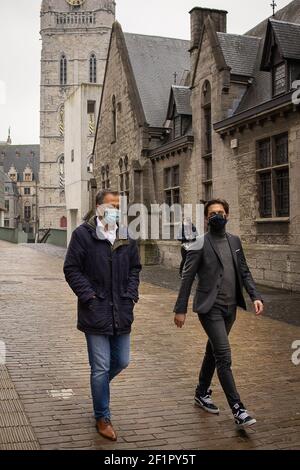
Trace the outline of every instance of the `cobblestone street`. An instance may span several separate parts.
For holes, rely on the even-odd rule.
[[[300,367],[292,364],[292,343],[300,338],[300,330],[298,326],[266,317],[257,318],[252,314],[240,311],[231,338],[233,353],[233,366],[242,399],[258,421],[256,427],[245,433],[238,433],[216,376],[214,382],[214,398],[221,410],[220,416],[207,415],[193,405],[193,396],[206,339],[195,314],[190,313],[185,330],[175,330],[172,311],[176,297],[176,291],[143,281],[140,302],[136,307],[132,343],[132,360],[129,369],[115,381],[112,387],[112,402],[113,422],[119,435],[118,443],[110,443],[102,439],[95,431],[89,383],[89,370],[84,336],[76,330],[76,299],[64,280],[62,269],[64,251],[46,252],[23,245],[15,245],[0,241],[0,314],[1,318],[0,339],[7,346],[7,364],[0,367],[0,449],[178,449],[300,449]]]

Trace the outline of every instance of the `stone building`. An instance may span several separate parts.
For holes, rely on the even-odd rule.
[[[191,12],[191,42],[168,40],[173,53],[174,62],[157,45],[163,38],[150,38],[156,45],[145,53],[144,42],[138,35],[124,34],[119,24],[113,26],[94,151],[98,187],[110,187],[129,194],[130,202],[163,203],[197,204],[213,197],[225,197],[231,205],[231,216],[228,230],[241,236],[256,280],[266,285],[300,291],[300,221],[299,196],[300,181],[299,154],[300,124],[299,104],[291,99],[294,95],[293,82],[299,80],[300,40],[300,0],[295,0],[244,35],[227,34],[227,11],[195,7]],[[157,243],[161,262],[169,266],[179,265],[180,251],[177,241],[161,241]],[[172,220],[175,231],[180,221]],[[161,116],[155,122],[151,121],[153,116]],[[155,87],[155,96],[150,95]]]
[[[299,206],[300,170],[299,149],[300,127],[300,109],[292,100],[294,81],[300,79],[300,1],[292,2],[273,17],[254,28],[243,36],[226,33],[226,12],[195,9],[191,12],[192,33],[191,58],[192,72],[191,81],[194,137],[193,160],[196,170],[197,199],[207,199],[212,195],[227,198],[231,205],[231,219],[229,230],[240,235],[244,243],[253,274],[258,282],[275,287],[300,290],[300,211]]]
[[[109,49],[94,150],[95,160],[95,176],[97,181],[98,189],[111,188],[119,189],[122,194],[128,196],[129,204],[136,202],[142,202],[148,206],[156,201],[156,189],[152,163],[148,153],[167,139],[170,131],[165,126],[170,90],[173,83],[184,84],[189,68],[189,57],[188,52],[189,42],[184,40],[124,33],[120,25],[117,21],[113,27]],[[191,151],[188,138],[182,145],[183,154]],[[191,128],[188,124],[187,131]]]
[[[5,174],[5,203],[4,226],[6,228],[11,228],[15,229],[19,227],[21,220],[21,207],[22,203],[20,194],[18,190],[17,182],[11,180],[9,176]]]
[[[96,126],[96,112],[99,108],[102,86],[94,84],[81,84],[65,102],[65,148],[64,153],[65,157],[65,188],[67,215],[67,242],[70,241],[71,235],[75,228],[82,223],[83,219],[88,214],[92,200],[96,198],[93,189],[93,181],[94,177],[93,172],[94,167],[93,148]]]
[[[0,152],[6,176],[5,205],[6,203],[5,226],[12,228],[18,226],[29,235],[28,239],[33,241],[38,230],[38,186],[39,182],[38,178],[39,174],[39,145],[1,145]]]
[[[65,158],[71,158],[71,155],[64,156],[65,111],[64,102],[82,82],[102,85],[111,28],[115,15],[115,4],[113,0],[43,0],[41,7],[41,31],[42,45],[41,68],[41,109],[40,132],[41,156],[39,200],[40,224],[40,229],[66,229],[67,219],[65,192]]]

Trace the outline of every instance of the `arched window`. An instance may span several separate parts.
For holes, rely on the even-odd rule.
[[[87,103],[87,108],[89,119],[89,135],[94,135],[95,133],[96,128],[95,115],[96,105],[96,101],[89,100]]]
[[[90,83],[97,83],[97,61],[96,56],[93,52],[90,57],[89,64]]]
[[[59,132],[61,136],[64,136],[65,118],[65,114],[64,105],[61,105],[59,111]]]
[[[65,186],[65,164],[64,155],[61,155],[58,160],[59,170],[59,185],[61,190],[64,190]]]
[[[63,87],[64,86],[67,84],[67,60],[65,55],[63,54],[60,59],[60,83]]]
[[[106,165],[101,168],[102,185],[102,189],[110,189],[110,170],[109,165]]]
[[[61,216],[60,223],[60,228],[67,228],[67,219],[64,215],[62,218]]]
[[[127,171],[128,169],[129,159],[128,161],[128,156],[126,155],[124,159],[125,170]]]
[[[116,99],[115,95],[113,95],[112,100],[112,143],[115,143],[117,139],[117,114]]]
[[[211,87],[210,83],[207,79],[203,84],[202,93],[202,118],[203,124],[202,129],[203,153],[202,151],[203,161],[204,165],[203,166],[204,176],[203,174],[204,194],[205,200],[208,200],[212,198],[213,186],[213,181],[212,166],[213,162],[212,155],[212,117],[211,94]]]
[[[24,205],[24,217],[25,221],[29,221],[31,218],[31,206],[29,202],[27,200]]]
[[[209,82],[205,81],[202,91],[202,103],[204,122],[204,136],[205,134],[204,145],[205,143],[204,150],[205,154],[211,153],[212,149],[212,127],[211,104],[211,87]]]
[[[122,196],[126,196],[129,197],[129,179],[130,181],[128,168],[129,162],[127,154],[124,159],[122,158],[120,159],[119,164],[120,173],[119,178],[119,190]]]

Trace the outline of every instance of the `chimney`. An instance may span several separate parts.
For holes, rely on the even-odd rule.
[[[198,48],[202,30],[206,19],[209,15],[215,25],[216,32],[222,32],[226,33],[227,29],[227,11],[223,10],[210,9],[206,8],[196,7],[190,11],[191,19],[191,47],[190,52],[192,53],[194,49]]]

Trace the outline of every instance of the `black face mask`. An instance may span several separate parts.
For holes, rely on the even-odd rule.
[[[218,231],[222,231],[225,227],[228,221],[227,218],[219,214],[216,215],[211,217],[210,218],[208,223],[212,230]]]

